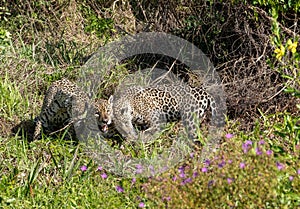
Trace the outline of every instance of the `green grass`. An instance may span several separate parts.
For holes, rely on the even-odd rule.
[[[1,108],[0,110],[1,114],[0,116],[6,118],[10,120],[13,120],[13,116],[18,115],[20,114],[21,106],[23,105],[28,108],[28,101],[26,98],[24,99],[18,90],[18,87],[13,83],[9,80],[8,75],[7,73],[4,78],[0,80],[0,93],[2,96],[0,102]]]
[[[16,138],[11,138],[8,140],[1,140],[1,173],[7,175],[2,175],[0,187],[1,199],[0,204],[6,208],[68,208],[72,207],[81,208],[97,208],[101,205],[101,208],[119,208],[122,206],[134,207],[138,203],[135,199],[135,195],[139,193],[139,188],[134,185],[131,186],[129,180],[122,180],[108,173],[106,180],[100,176],[106,171],[98,169],[98,165],[93,162],[89,157],[82,153],[82,145],[76,146],[61,140],[54,140],[46,139],[28,144],[25,142]],[[116,188],[119,184],[125,189],[125,193],[118,193]],[[80,168],[86,164],[87,170],[83,172]]]
[[[34,5],[43,11],[33,19],[23,14],[14,16],[8,12],[4,15],[10,21],[3,21],[0,26],[0,176],[0,208],[137,208],[143,205],[147,208],[297,208],[300,204],[300,116],[286,112],[269,115],[261,114],[253,131],[241,131],[240,126],[232,121],[227,121],[220,150],[208,164],[196,162],[199,152],[195,151],[193,156],[187,156],[183,162],[162,174],[149,178],[130,179],[121,177],[100,168],[102,162],[95,161],[85,150],[85,144],[45,136],[42,140],[29,142],[20,129],[19,135],[13,135],[11,129],[25,121],[31,121],[39,113],[45,91],[53,81],[65,77],[76,79],[78,75],[78,70],[88,55],[95,51],[104,43],[115,39],[118,35],[113,27],[113,19],[98,16],[87,3],[80,5],[70,5],[62,0],[59,8],[54,7],[51,3]],[[117,66],[113,73],[104,77],[104,83],[101,83],[101,96],[106,97],[127,72],[125,64]],[[146,148],[126,147],[128,153],[141,156],[152,156]],[[163,150],[166,138],[163,137],[150,147],[157,154]],[[53,6],[53,13],[47,20],[44,14],[44,9]],[[295,71],[298,62],[286,58]],[[62,13],[62,20],[55,17]],[[119,186],[123,188],[122,192],[116,190]],[[233,137],[225,138],[229,132]],[[21,28],[25,24],[29,29]],[[206,136],[199,131],[199,136]],[[73,19],[79,24],[74,24]],[[299,56],[293,55],[298,60]]]
[[[228,139],[223,143],[219,153],[211,160],[210,164],[200,164],[195,162],[197,153],[183,164],[184,170],[177,167],[153,178],[136,179],[136,183],[130,179],[119,177],[104,170],[99,170],[100,164],[92,160],[89,155],[84,152],[84,145],[57,139],[46,138],[42,140],[29,143],[18,137],[1,138],[0,154],[1,162],[0,170],[1,174],[0,183],[0,204],[5,208],[125,208],[136,208],[142,201],[149,208],[163,207],[167,205],[172,208],[179,206],[183,208],[211,208],[215,205],[227,208],[231,206],[242,207],[261,207],[266,208],[283,207],[292,208],[300,205],[300,170],[299,159],[300,149],[299,142],[294,149],[285,150],[285,147],[292,147],[295,141],[281,138],[279,133],[273,132],[267,132],[263,129],[258,129],[251,133],[244,133],[233,129],[229,132],[234,133],[234,137]],[[247,146],[246,153],[242,146],[247,140],[252,141],[252,145]],[[121,186],[125,192],[118,192],[115,186]],[[107,178],[102,178],[103,173],[107,174]],[[86,166],[88,170],[82,170],[82,166]],[[245,163],[245,167],[241,168],[241,163]],[[300,134],[297,129],[294,134]],[[273,151],[268,155],[269,150]],[[207,172],[202,169],[207,168]],[[184,176],[179,175],[184,172]],[[276,123],[272,125],[280,125]]]

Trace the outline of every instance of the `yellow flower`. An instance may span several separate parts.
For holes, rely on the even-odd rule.
[[[287,41],[288,49],[293,53],[297,52],[296,51],[297,45],[299,43],[295,42],[292,42],[290,39]]]
[[[274,51],[275,55],[276,53],[276,58],[279,60],[283,57],[285,53],[285,49],[283,45],[280,45],[280,48],[276,48]]]

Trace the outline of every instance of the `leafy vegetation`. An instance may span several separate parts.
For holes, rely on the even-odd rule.
[[[299,2],[290,0],[284,3],[278,0],[266,1],[176,1],[125,1],[54,1],[4,0],[0,7],[0,170],[0,208],[297,208],[300,204],[300,121],[299,113],[300,79],[299,18]],[[196,150],[180,164],[160,175],[147,178],[123,178],[107,171],[85,151],[85,144],[44,136],[42,140],[30,142],[30,135],[25,130],[33,131],[33,118],[39,113],[45,91],[53,81],[66,77],[70,79],[77,79],[78,70],[98,48],[126,34],[142,31],[163,31],[185,38],[204,51],[214,64],[224,84],[227,97],[228,119],[223,135],[223,141],[218,152],[210,159],[204,162],[197,161],[200,152]],[[105,75],[101,97],[107,98],[123,75],[127,74],[126,64],[122,63],[109,75]],[[154,149],[159,153],[164,137]]]

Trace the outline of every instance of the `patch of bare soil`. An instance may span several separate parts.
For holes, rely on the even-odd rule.
[[[5,137],[9,136],[11,133],[11,129],[12,129],[14,125],[13,122],[6,120],[5,119],[0,117],[0,136]]]

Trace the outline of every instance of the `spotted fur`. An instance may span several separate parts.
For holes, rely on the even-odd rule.
[[[127,139],[136,140],[140,137],[134,126],[136,125],[143,125],[148,128],[142,133],[145,139],[151,139],[162,130],[162,124],[175,121],[182,121],[187,130],[189,137],[196,139],[197,120],[194,119],[196,118],[200,119],[204,114],[206,109],[210,106],[213,115],[216,111],[216,107],[214,99],[201,87],[195,87],[181,83],[174,83],[170,84],[162,84],[151,87],[134,86],[120,91],[117,95],[110,97],[109,102],[113,110],[111,116],[116,128],[121,135]]]
[[[103,132],[107,132],[107,125],[111,122],[106,114],[110,114],[109,106],[107,100],[99,99],[93,102],[91,102],[87,95],[74,83],[66,79],[62,79],[51,84],[45,95],[41,111],[39,115],[35,120],[36,124],[34,134],[34,139],[40,139],[42,133],[49,134],[62,130],[70,126],[69,132],[74,136],[75,132],[74,128],[80,128],[83,124],[82,122],[88,118],[86,117],[96,117],[97,122],[99,129]]]

